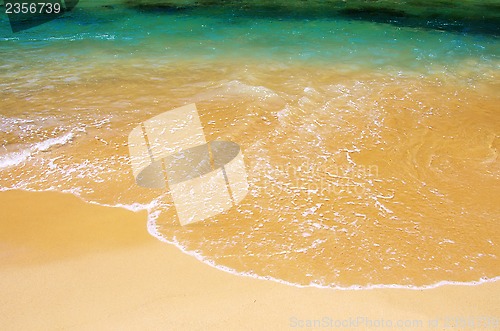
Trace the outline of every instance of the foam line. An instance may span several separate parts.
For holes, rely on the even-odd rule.
[[[241,276],[264,280],[272,281],[278,283],[300,288],[306,288],[310,287],[337,290],[360,290],[383,289],[389,288],[394,289],[421,290],[432,289],[447,285],[460,286],[475,286],[492,282],[500,281],[500,276],[489,278],[482,278],[478,280],[465,282],[453,281],[443,281],[421,286],[390,284],[350,285],[352,286],[326,285],[311,283],[306,285],[298,284],[286,281],[269,276],[262,276],[249,272],[240,272],[226,266],[218,265],[214,262],[193,251],[189,251],[178,242],[169,240],[160,234],[157,229],[156,221],[161,212],[152,210],[159,205],[159,199],[154,200],[148,204],[144,204],[134,203],[129,205],[123,204],[105,204],[87,200],[83,198],[76,192],[68,190],[63,190],[62,193],[70,193],[88,203],[101,206],[116,208],[123,208],[135,212],[146,210],[148,212],[147,225],[147,229],[150,234],[162,242],[174,245],[184,253],[195,258],[201,262],[222,271],[230,273],[237,276]],[[62,192],[59,190],[51,189],[45,190],[23,189],[24,191],[35,192],[49,192],[47,191]],[[2,188],[0,191],[7,191],[14,190],[17,188]]]
[[[62,136],[48,139],[34,144],[30,147],[26,149],[19,151],[9,153],[0,156],[0,169],[6,168],[18,165],[24,162],[30,157],[35,154],[41,151],[47,151],[52,147],[58,145],[64,145],[73,140],[75,136],[73,132],[70,132]]]
[[[389,284],[352,285],[350,286],[328,285],[323,285],[315,283],[311,283],[307,285],[298,284],[286,281],[269,276],[260,276],[254,273],[246,272],[240,272],[228,267],[219,265],[212,261],[207,259],[200,254],[187,250],[176,241],[171,241],[162,236],[157,230],[156,220],[160,213],[157,213],[152,215],[149,209],[148,214],[148,232],[160,241],[174,245],[186,254],[194,257],[198,260],[210,266],[220,270],[226,272],[239,276],[249,277],[262,280],[267,280],[290,286],[301,288],[313,287],[318,288],[340,290],[362,290],[381,289],[388,288],[397,289],[420,290],[437,288],[441,286],[449,285],[468,286],[474,286],[486,283],[500,281],[500,275],[492,278],[482,278],[476,281],[463,282],[453,281],[440,281],[432,284],[420,286],[407,285]]]

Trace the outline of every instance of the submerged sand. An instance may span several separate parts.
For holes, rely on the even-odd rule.
[[[59,193],[0,192],[0,205],[3,216],[0,225],[0,240],[2,247],[0,258],[0,303],[1,329],[6,330],[113,330],[258,330],[317,329],[321,326],[309,327],[319,320],[326,329],[344,324],[343,329],[363,330],[368,329],[387,329],[389,325],[407,324],[405,329],[426,330],[431,329],[498,330],[500,317],[500,282],[492,282],[474,286],[446,286],[425,290],[383,289],[363,290],[341,290],[294,287],[268,281],[232,275],[213,268],[153,238],[146,231],[146,212],[135,213],[122,209],[90,205],[73,196]]]
[[[3,93],[6,132],[0,134],[8,153],[1,155],[0,187],[42,191],[51,190],[73,192],[89,201],[111,205],[155,204],[155,226],[159,235],[223,267],[302,285],[313,283],[323,286],[340,287],[380,285],[427,286],[443,281],[469,282],[499,276],[499,209],[500,185],[498,153],[500,125],[497,90],[497,71],[473,61],[464,62],[457,73],[437,72],[425,75],[356,70],[345,72],[335,67],[288,66],[277,63],[263,64],[220,61],[201,65],[185,62],[155,67],[147,64],[130,68],[121,62],[109,68],[83,66],[80,80],[57,84],[46,78],[36,82],[41,88],[25,87],[14,81],[7,83],[23,92]],[[231,141],[240,145],[243,151],[250,192],[236,208],[189,227],[181,227],[169,191],[142,188],[135,183],[130,165],[127,136],[134,127],[158,114],[195,101],[206,139]]]

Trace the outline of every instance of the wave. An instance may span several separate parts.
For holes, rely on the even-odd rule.
[[[190,250],[177,241],[175,237],[171,240],[167,238],[159,232],[156,222],[161,213],[157,208],[161,204],[160,199],[155,199],[149,203],[145,204],[138,203],[126,204],[119,203],[113,204],[101,203],[84,198],[78,191],[72,190],[64,190],[48,189],[40,190],[25,188],[21,189],[17,188],[3,188],[0,192],[4,191],[19,190],[31,192],[57,192],[65,194],[72,194],[86,203],[99,206],[111,208],[122,208],[132,212],[136,212],[147,211],[147,227],[148,233],[161,242],[173,245],[179,249],[183,253],[195,258],[199,261],[211,267],[234,275],[269,281],[299,288],[317,288],[339,290],[361,290],[384,289],[428,290],[444,286],[475,286],[500,281],[500,276],[490,277],[482,277],[477,280],[465,281],[452,281],[442,280],[430,284],[422,285],[378,284],[369,284],[365,285],[355,284],[347,286],[343,286],[335,284],[323,284],[313,281],[308,284],[302,284],[289,281],[270,276],[265,276],[249,271],[239,271],[224,265],[218,264],[209,258],[196,251]]]
[[[199,93],[191,99],[200,102],[198,101],[210,100],[218,98],[239,97],[239,96],[252,97],[260,100],[265,101],[272,98],[279,98],[279,96],[276,92],[271,89],[261,85],[253,85],[247,84],[239,80],[231,80],[231,81],[219,84],[215,87],[206,92]]]
[[[156,212],[151,212],[151,205],[148,208],[148,217],[147,228],[149,233],[154,237],[162,242],[174,245],[184,253],[195,258],[199,261],[216,269],[238,276],[248,277],[256,279],[271,281],[290,286],[301,288],[306,288],[310,287],[327,289],[342,290],[360,290],[383,289],[389,288],[394,289],[421,290],[425,290],[437,288],[443,286],[475,286],[487,283],[500,281],[500,276],[490,278],[482,277],[478,280],[466,281],[439,281],[431,284],[418,286],[414,285],[384,284],[377,284],[341,286],[334,284],[324,285],[316,282],[312,282],[308,284],[300,284],[269,276],[264,276],[248,271],[241,271],[222,265],[216,263],[198,252],[187,249],[176,240],[169,240],[159,232],[156,224],[156,220],[160,213]]]
[[[75,135],[73,132],[70,132],[60,137],[50,138],[45,140],[34,144],[28,148],[20,151],[13,152],[0,156],[0,169],[2,169],[18,165],[29,159],[32,156],[39,152],[44,152],[55,146],[64,145],[70,142],[74,139]]]

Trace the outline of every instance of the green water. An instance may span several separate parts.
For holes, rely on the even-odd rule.
[[[421,72],[449,67],[471,59],[485,66],[496,67],[499,53],[498,33],[499,13],[498,1],[466,1],[459,4],[452,1],[431,2],[425,1],[357,1],[351,2],[331,1],[327,2],[301,1],[282,2],[276,1],[231,1],[225,2],[201,1],[194,5],[188,2],[146,1],[81,1],[73,11],[56,20],[28,30],[12,33],[5,14],[0,16],[0,52],[3,77],[14,74],[29,64],[30,68],[48,70],[70,66],[78,70],[77,62],[82,67],[141,59],[141,64],[156,65],[182,60],[205,61],[217,60],[250,61],[275,61],[281,63],[300,63],[328,65],[349,69],[365,68],[387,70],[415,70]]]

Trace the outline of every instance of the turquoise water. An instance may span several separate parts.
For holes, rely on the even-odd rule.
[[[498,32],[498,2],[467,2],[459,6],[451,1],[430,7],[425,12],[417,2],[384,1],[382,6],[352,5],[348,8],[342,7],[342,2],[318,3],[289,2],[287,6],[274,2],[259,4],[255,2],[228,2],[224,5],[184,6],[146,6],[144,1],[129,1],[124,4],[101,1],[89,3],[82,1],[74,10],[61,18],[40,26],[14,34],[10,30],[6,15],[0,15],[0,53],[3,75],[12,68],[20,69],[28,62],[33,68],[66,66],[76,62],[97,64],[140,59],[152,65],[182,60],[206,61],[219,60],[277,61],[281,63],[300,63],[343,66],[347,68],[365,67],[386,70],[416,70],[422,72],[440,66],[442,70],[472,58],[486,66],[496,67],[499,53]]]

